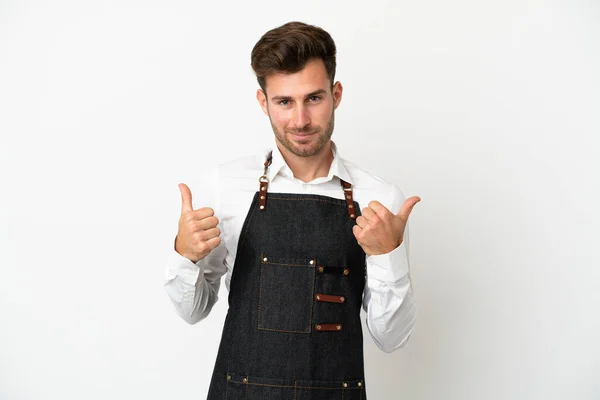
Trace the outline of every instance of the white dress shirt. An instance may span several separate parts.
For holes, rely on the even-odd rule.
[[[204,207],[212,207],[219,221],[218,227],[221,231],[221,243],[209,255],[195,263],[176,252],[172,243],[166,267],[165,288],[180,316],[190,324],[198,323],[209,314],[218,297],[221,278],[225,274],[225,285],[228,291],[236,255],[239,236],[254,195],[259,186],[258,178],[264,173],[264,162],[270,148],[255,154],[224,163],[213,168],[190,187],[192,194],[192,206],[194,210]],[[403,242],[395,249],[388,253],[366,257],[367,274],[362,306],[366,313],[366,324],[371,336],[379,348],[386,352],[392,352],[406,343],[415,325],[416,307],[413,300],[409,270],[408,247],[408,225],[405,230]],[[269,181],[268,192],[316,194],[344,200],[340,178],[352,184],[354,199],[363,210],[371,200],[377,200],[396,215],[406,199],[400,189],[339,156],[335,143],[331,141],[334,158],[327,176],[317,178],[310,182],[304,182],[294,177],[277,146],[273,137],[273,158],[268,173]]]

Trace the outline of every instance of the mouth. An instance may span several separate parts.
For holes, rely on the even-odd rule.
[[[301,139],[305,138],[314,134],[315,133],[291,133],[295,138],[299,138]]]

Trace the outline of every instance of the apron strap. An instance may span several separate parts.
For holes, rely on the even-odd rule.
[[[272,160],[272,151],[270,151],[264,164],[264,170],[263,174],[259,179],[259,209],[262,211],[266,209],[267,191],[269,181],[267,173],[268,168],[271,164]],[[352,192],[353,193],[352,185],[345,181],[340,178],[340,182],[344,193],[344,197],[346,201],[349,216],[352,220],[356,218],[354,207]]]
[[[269,167],[272,161],[272,151],[270,151],[264,164],[264,171],[263,175],[259,178],[259,182],[260,186],[259,189],[259,208],[262,212],[266,207],[266,203],[267,191],[269,181],[267,173]]]

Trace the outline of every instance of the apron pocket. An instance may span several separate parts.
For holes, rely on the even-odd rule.
[[[271,331],[297,333],[311,333],[315,277],[316,259],[304,258],[274,257],[267,255],[261,255],[260,283],[258,305],[258,329]]]
[[[366,400],[364,381],[360,380],[334,381],[296,380],[290,380],[274,378],[267,378],[228,373],[227,376],[227,385],[226,400],[238,399],[261,400]]]
[[[247,376],[233,373],[227,373],[227,383],[226,400],[240,399],[255,400],[266,400],[270,399],[277,400],[281,400],[286,399],[293,400],[294,392],[294,388],[293,383],[283,379],[267,378],[263,378],[251,376]]]

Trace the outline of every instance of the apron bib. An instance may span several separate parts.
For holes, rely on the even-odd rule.
[[[364,378],[363,337],[360,316],[365,278],[365,254],[352,233],[356,217],[361,214],[359,204],[352,200],[352,186],[341,180],[344,200],[318,195],[278,193],[267,193],[268,181],[266,172],[271,160],[269,153],[259,189],[255,194],[240,235],[228,296],[229,305],[208,396],[209,400],[247,399],[252,400],[282,399],[301,400],[366,399]]]

